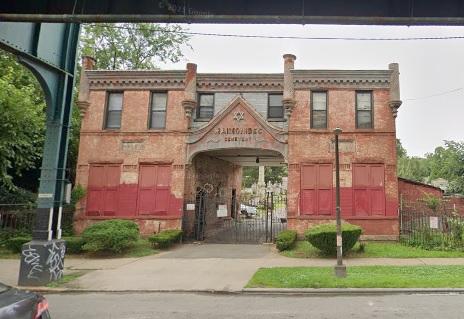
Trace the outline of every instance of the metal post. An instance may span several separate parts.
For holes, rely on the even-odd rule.
[[[266,192],[266,196],[265,211],[265,241],[267,244],[268,240],[268,222],[269,204],[269,192]]]
[[[270,227],[270,242],[272,243],[274,238],[273,235],[273,220],[274,202],[274,194],[275,193],[271,192],[271,206]]]
[[[335,139],[335,152],[336,186],[336,226],[337,234],[336,238],[337,250],[337,263],[335,267],[335,275],[338,277],[346,277],[346,267],[343,263],[342,254],[342,236],[341,223],[340,200],[340,180],[339,157],[339,136],[343,131],[339,128],[334,129]]]

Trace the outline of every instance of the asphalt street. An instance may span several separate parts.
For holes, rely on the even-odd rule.
[[[71,294],[47,294],[52,318],[68,319],[75,318],[98,318],[102,319],[111,318],[132,318],[136,319],[149,318],[200,318],[204,319],[213,318],[264,318],[268,319],[281,318],[319,318],[323,319],[336,318],[359,318],[363,319],[384,318],[404,318],[413,319],[438,318],[443,319],[463,318],[464,295],[396,295],[374,296],[328,296],[324,297],[302,296],[236,295],[223,295],[184,293],[104,293]]]

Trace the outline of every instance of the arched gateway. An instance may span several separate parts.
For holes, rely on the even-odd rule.
[[[285,194],[280,195],[265,191],[265,185],[260,185],[262,189],[262,196],[249,199],[240,198],[243,166],[286,166],[288,153],[288,135],[286,129],[277,127],[266,121],[246,99],[238,95],[206,125],[192,131],[188,136],[186,157],[188,165],[188,175],[186,186],[186,199],[191,201],[189,206],[194,209],[184,211],[183,228],[187,236],[199,240],[205,239],[211,242],[229,242],[246,243],[270,241],[275,234],[286,226],[286,204]],[[274,214],[276,202],[279,202],[281,214]]]

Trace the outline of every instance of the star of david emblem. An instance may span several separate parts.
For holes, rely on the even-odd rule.
[[[244,120],[244,112],[236,111],[235,113],[234,111],[234,115],[233,119],[238,122],[240,123],[240,121]]]

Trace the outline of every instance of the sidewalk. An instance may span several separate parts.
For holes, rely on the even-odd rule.
[[[284,257],[275,252],[272,246],[262,245],[198,245],[193,244],[180,246],[172,250],[155,255],[139,258],[101,259],[65,259],[65,274],[84,270],[86,274],[64,286],[73,289],[96,291],[210,291],[233,292],[241,291],[255,272],[261,267],[294,266],[332,266],[336,263],[334,259],[301,259]],[[347,266],[382,265],[402,265],[406,266],[421,265],[464,265],[464,258],[428,258],[406,259],[378,258],[345,259]],[[16,285],[19,268],[19,260],[0,260],[0,281],[12,285]]]

